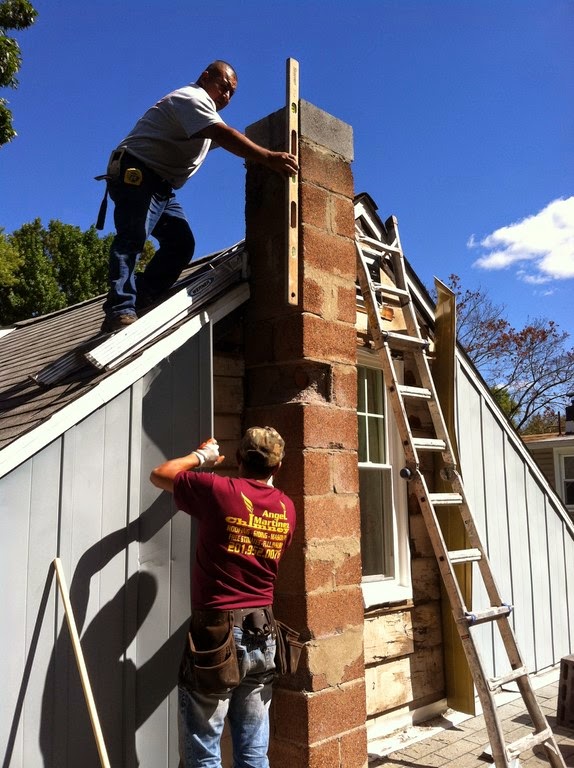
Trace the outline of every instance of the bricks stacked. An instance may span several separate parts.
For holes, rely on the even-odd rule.
[[[260,166],[248,165],[246,192],[246,241],[249,254],[251,298],[245,312],[245,426],[257,423],[274,425],[286,440],[287,452],[278,483],[295,501],[298,513],[296,540],[281,565],[275,614],[301,631],[308,642],[296,677],[283,677],[273,698],[271,766],[363,768],[367,765],[360,546],[357,453],[355,287],[356,265],[354,225],[351,127],[302,100],[300,104],[299,271],[299,306],[290,306],[286,300],[286,243],[285,180]],[[284,147],[284,115],[283,110],[248,128],[247,135],[271,149]]]

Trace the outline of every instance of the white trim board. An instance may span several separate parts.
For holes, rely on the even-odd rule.
[[[11,443],[0,452],[0,477],[2,477],[43,448],[73,426],[126,389],[195,335],[208,323],[214,323],[227,315],[247,300],[250,294],[248,283],[241,283],[207,309],[200,312],[171,333],[143,351],[138,357],[100,382],[82,396],[57,412],[44,422]]]

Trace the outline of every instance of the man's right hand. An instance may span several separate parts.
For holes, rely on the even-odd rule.
[[[217,440],[214,438],[210,438],[193,451],[200,459],[200,467],[212,467],[222,462],[225,457],[219,455],[219,446]]]
[[[293,155],[286,152],[270,152],[267,164],[272,170],[287,176],[295,175],[299,169],[296,157]]]

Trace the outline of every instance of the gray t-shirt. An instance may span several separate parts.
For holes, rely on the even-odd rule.
[[[138,121],[132,130],[119,146],[126,149],[175,188],[180,188],[197,171],[204,160],[211,145],[211,139],[193,138],[196,133],[211,125],[224,122],[216,110],[216,106],[213,100],[201,86],[191,84],[174,91],[165,96],[146,112]]]

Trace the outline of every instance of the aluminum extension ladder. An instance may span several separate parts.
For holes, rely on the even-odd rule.
[[[428,362],[428,343],[421,335],[407,278],[396,218],[391,216],[385,223],[386,242],[356,233],[358,278],[367,313],[370,333],[381,361],[385,383],[405,453],[406,467],[401,473],[414,487],[439,567],[454,619],[482,707],[493,757],[496,768],[520,768],[519,755],[537,745],[542,745],[551,768],[566,768],[553,733],[538,703],[509,621],[512,606],[505,604],[500,595],[468,504]],[[533,725],[533,732],[512,743],[506,743],[494,696],[501,686],[515,680]],[[473,633],[473,627],[496,621],[509,662],[509,673],[495,678],[486,674]],[[491,606],[481,612],[467,611],[454,565],[476,562]],[[457,508],[466,531],[469,549],[448,551],[436,512],[437,507]],[[420,458],[428,451],[440,454],[444,465],[440,475],[450,492],[432,492],[421,470]],[[409,422],[409,403],[427,408],[435,435],[429,438],[414,437]],[[394,360],[397,353],[411,353],[418,377],[417,386],[404,386],[398,380]],[[405,322],[405,333],[382,329],[382,304],[401,308]]]

